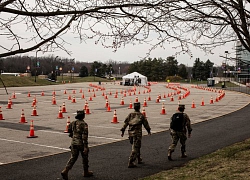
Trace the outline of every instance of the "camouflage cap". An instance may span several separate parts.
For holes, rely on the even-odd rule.
[[[140,108],[140,102],[135,102],[134,104],[134,108]]]
[[[185,105],[179,105],[179,107],[185,109]]]
[[[77,116],[76,114],[75,119],[83,119],[85,116],[85,111],[83,110],[77,110]]]

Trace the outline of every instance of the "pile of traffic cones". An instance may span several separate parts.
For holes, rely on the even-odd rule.
[[[20,121],[19,123],[27,123],[27,122],[24,115],[24,109],[22,109]]]
[[[118,123],[117,114],[116,115],[116,110],[114,110],[114,112],[113,119],[111,123]]]
[[[3,117],[1,107],[0,108],[0,120],[5,120]]]
[[[29,137],[28,135],[27,138],[36,138],[39,136],[35,136],[34,128],[33,121],[34,120],[31,120],[30,131]]]

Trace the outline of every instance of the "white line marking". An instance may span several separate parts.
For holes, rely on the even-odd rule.
[[[119,141],[122,139],[111,138],[98,136],[89,136],[89,138],[105,139]],[[51,133],[60,134],[64,134],[65,135],[66,134],[67,136],[67,133],[63,133],[54,131],[40,130],[36,130],[39,131]]]
[[[6,139],[0,138],[0,140],[5,141],[14,142],[24,144],[32,145],[44,147],[50,148],[63,150],[67,151],[71,151],[69,150],[70,149],[57,147],[44,145],[33,143],[31,143],[19,141]]]
[[[102,126],[98,126],[90,125],[89,128],[94,127],[104,128],[111,129],[109,128],[114,129],[119,129],[121,128],[114,127],[110,127]]]

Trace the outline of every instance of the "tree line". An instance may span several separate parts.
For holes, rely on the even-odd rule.
[[[210,77],[218,75],[219,71],[221,72],[220,67],[214,67],[214,63],[209,60],[205,62],[201,61],[198,57],[194,62],[193,67],[188,67],[183,64],[178,65],[178,61],[172,56],[165,58],[167,59],[159,58],[145,58],[139,61],[136,61],[132,63],[110,60],[104,63],[99,61],[95,61],[92,63],[75,61],[75,59],[60,58],[57,56],[38,57],[18,56],[11,56],[13,57],[0,58],[0,72],[20,73],[24,73],[26,72],[31,73],[32,76],[37,75],[47,75],[53,79],[54,79],[62,73],[74,73],[79,74],[80,77],[92,76],[103,77],[115,77],[120,78],[124,75],[135,71],[147,76],[149,81],[164,81],[172,76],[176,77],[177,76],[183,79],[188,79],[205,80]]]

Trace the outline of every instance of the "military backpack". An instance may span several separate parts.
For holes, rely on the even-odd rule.
[[[173,114],[173,115],[171,119],[170,128],[176,131],[183,131],[184,127],[183,128],[184,124],[184,117],[183,113],[177,113]]]

